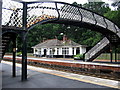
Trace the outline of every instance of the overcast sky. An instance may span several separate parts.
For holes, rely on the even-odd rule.
[[[109,4],[111,9],[113,10],[114,9],[111,5],[111,3],[118,1],[120,1],[120,0],[20,0],[22,1],[28,1],[26,2],[35,1],[57,1],[66,2],[72,4],[73,2],[77,2],[79,4],[83,4],[89,2],[87,1],[92,2],[101,2],[102,1]],[[19,0],[18,0],[18,1],[19,1]]]
[[[61,2],[73,3],[73,2],[77,2],[78,4],[84,4],[84,3],[87,3],[89,1],[91,2],[94,1],[94,2],[100,2],[100,1],[103,1],[107,3],[110,3],[115,1],[119,1],[119,0],[51,0],[51,1],[61,1]],[[22,1],[48,1],[48,0],[22,0]],[[50,1],[50,0],[49,1]]]

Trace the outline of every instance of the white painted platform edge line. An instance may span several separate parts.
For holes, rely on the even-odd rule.
[[[112,80],[113,81],[110,83],[111,82],[108,83],[104,83],[106,84],[102,83],[96,82],[88,80],[86,80],[74,77],[67,76],[59,74],[57,74],[49,72],[41,71],[37,69],[39,67],[36,67],[28,65],[28,67],[27,65],[28,69],[33,70],[39,72],[50,74],[57,76],[63,77],[66,78],[75,80],[89,83],[100,85],[114,88],[118,88],[118,84],[119,83],[120,82],[116,81]],[[1,62],[7,64],[12,65],[12,62],[4,61]],[[21,64],[16,63],[16,66],[21,67]],[[111,84],[112,82],[113,84],[113,82],[116,84],[112,85]],[[61,70],[60,72],[62,72]],[[116,82],[117,82],[118,82],[117,84]],[[41,68],[41,67],[40,66],[40,68]],[[46,70],[47,70],[47,69],[46,68]],[[48,68],[48,70],[49,70],[49,69]]]

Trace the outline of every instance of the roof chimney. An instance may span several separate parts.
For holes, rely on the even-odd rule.
[[[63,41],[67,41],[68,39],[66,35],[63,36]]]
[[[43,38],[42,42],[45,42],[46,38]]]

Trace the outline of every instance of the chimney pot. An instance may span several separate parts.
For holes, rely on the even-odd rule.
[[[68,40],[66,35],[63,36],[63,41],[67,41]]]

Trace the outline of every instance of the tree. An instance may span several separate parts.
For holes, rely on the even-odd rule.
[[[110,19],[114,22],[120,27],[120,19],[119,21],[120,15],[120,10],[116,11],[108,11],[108,12],[104,14],[104,16]]]
[[[108,5],[109,4],[107,4],[104,2],[90,2],[83,5],[83,7],[87,9],[91,10],[102,15],[107,12],[111,10],[110,9]]]
[[[82,4],[78,4],[77,2],[73,2],[72,4],[77,6],[82,7]]]
[[[30,31],[28,34],[28,51],[31,52],[32,52],[31,49],[32,51],[31,47],[41,42],[43,42],[43,40],[50,39],[56,38],[54,37],[58,35],[59,25],[57,24],[45,24],[43,25],[38,25],[36,26],[31,30]]]

